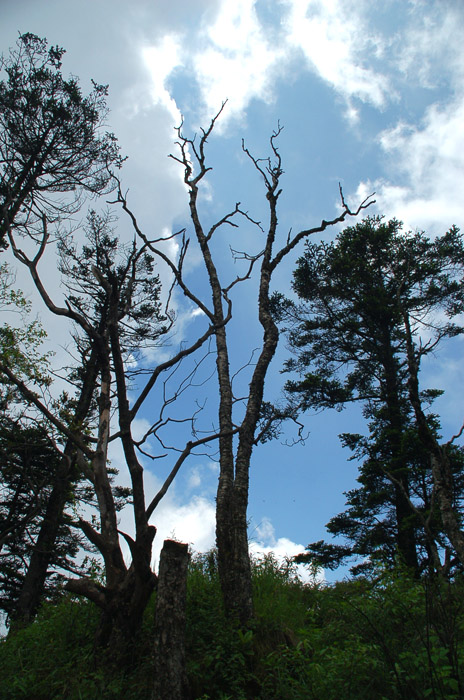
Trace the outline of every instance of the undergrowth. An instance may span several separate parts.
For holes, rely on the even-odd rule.
[[[271,556],[254,563],[254,593],[255,617],[247,629],[241,629],[226,619],[223,613],[215,556],[213,552],[192,559],[188,578],[187,668],[192,700],[403,700],[424,699],[457,700],[464,696],[464,582],[459,579],[449,582],[434,580],[414,581],[403,571],[379,571],[373,577],[329,585],[304,585],[297,579],[291,566],[278,564]],[[94,647],[94,633],[98,620],[98,612],[92,604],[65,595],[58,603],[45,605],[33,624],[0,642],[0,700],[119,700],[149,700],[152,696],[153,662],[151,648],[154,601],[147,608],[143,628],[136,643],[130,670],[115,667],[108,655]]]

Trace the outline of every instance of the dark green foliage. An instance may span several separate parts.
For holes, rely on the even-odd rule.
[[[352,574],[364,574],[377,564],[391,564],[397,557],[398,553],[395,543],[395,530],[394,503],[391,485],[387,475],[388,467],[381,459],[380,455],[374,457],[374,447],[367,438],[357,435],[350,434],[341,436],[343,443],[353,451],[356,458],[366,458],[359,468],[358,487],[345,493],[347,510],[333,517],[327,524],[327,531],[335,537],[343,536],[347,544],[341,545],[320,541],[309,544],[305,553],[297,557],[298,563],[313,562],[325,568],[335,569],[341,564],[354,559],[358,562],[350,569]],[[433,569],[429,547],[430,543],[423,528],[426,521],[429,533],[443,552],[450,545],[443,532],[441,517],[437,504],[432,501],[433,486],[428,455],[419,441],[416,429],[404,430],[404,449],[410,469],[409,478],[411,497],[414,501],[416,512],[410,514],[409,521],[414,527],[421,574],[429,567]],[[455,486],[455,512],[462,512],[462,498],[464,491],[464,448],[451,445],[448,450]],[[457,560],[450,558],[446,564],[448,573],[456,567],[463,569]]]
[[[285,383],[290,405],[295,410],[329,408],[342,409],[348,402],[361,401],[369,430],[368,436],[344,434],[342,439],[361,463],[358,481],[360,486],[346,494],[348,510],[332,519],[328,525],[329,532],[347,540],[342,546],[320,542],[309,544],[307,559],[333,568],[352,555],[365,560],[358,572],[377,561],[393,563],[398,555],[418,576],[425,568],[437,566],[437,551],[448,545],[434,498],[429,452],[420,441],[409,394],[410,367],[407,356],[408,326],[412,330],[414,361],[418,369],[423,358],[435,351],[442,340],[463,333],[463,328],[452,320],[463,308],[464,245],[458,230],[454,228],[432,241],[422,233],[403,233],[401,223],[395,220],[384,222],[381,217],[369,217],[362,222],[341,232],[333,243],[307,244],[304,255],[297,262],[293,287],[302,302],[296,305],[278,294],[273,301],[276,318],[285,325],[294,355],[286,364],[286,371],[295,371],[300,376]],[[459,508],[462,485],[462,451],[453,452],[456,501],[455,507]],[[441,392],[429,389],[421,394],[423,405],[429,404]],[[439,441],[439,423],[435,416],[428,415],[429,427]]]
[[[89,96],[83,96],[77,78],[64,79],[61,72],[61,61],[65,50],[58,47],[48,48],[46,40],[29,33],[20,36],[16,48],[0,61],[3,74],[0,86],[0,246],[4,246],[9,227],[24,228],[30,234],[36,226],[42,228],[42,217],[45,213],[50,221],[80,209],[80,195],[84,190],[95,194],[107,191],[111,181],[110,166],[120,164],[119,150],[114,135],[102,131],[107,113],[105,100],[108,87],[95,84]]]
[[[276,311],[288,324],[290,346],[295,350],[295,357],[287,362],[287,369],[296,370],[304,377],[299,381],[288,381],[288,392],[295,393],[303,408],[337,406],[356,399],[384,403],[387,397],[386,366],[391,362],[400,382],[404,384],[406,368],[400,357],[405,352],[404,311],[412,318],[417,332],[427,323],[434,322],[430,330],[436,337],[420,347],[420,358],[433,351],[438,340],[464,332],[461,327],[451,322],[442,323],[434,317],[441,309],[453,316],[462,311],[464,290],[462,275],[464,267],[464,246],[458,229],[453,228],[443,236],[431,241],[423,233],[403,234],[401,223],[395,220],[384,223],[381,217],[370,217],[355,226],[345,229],[333,243],[307,244],[304,255],[297,262],[293,286],[302,304],[297,306],[278,298],[274,300]]]
[[[10,417],[1,415],[0,423],[0,607],[8,616],[14,611],[27,567],[56,477],[60,462],[60,457],[43,427],[32,424],[23,426]],[[48,595],[57,583],[57,569],[68,568],[82,543],[76,531],[72,530],[64,513],[60,523],[55,547],[50,558],[50,566],[45,591]],[[74,496],[70,492],[69,500]]]
[[[459,578],[447,583],[437,577],[417,582],[400,568],[388,573],[378,568],[371,577],[338,583],[330,587],[318,585],[306,586],[297,581],[290,566],[280,566],[270,557],[254,564],[253,579],[257,615],[245,631],[227,621],[223,611],[214,552],[193,559],[188,581],[188,671],[193,700],[405,700],[429,698],[436,700],[459,700],[464,689],[464,582]],[[93,634],[98,621],[97,610],[91,603],[65,598],[58,604],[45,606],[33,624],[0,643],[0,697],[5,700],[87,700],[102,699],[147,700],[151,699],[152,673],[151,645],[153,624],[153,599],[148,607],[129,671],[115,667],[110,656],[95,652]]]
[[[67,302],[77,311],[84,314],[96,329],[102,330],[109,321],[110,314],[114,314],[118,327],[118,336],[122,351],[138,356],[142,349],[161,342],[160,338],[165,334],[173,321],[162,314],[160,299],[161,287],[159,277],[154,271],[154,258],[148,253],[147,246],[123,245],[114,231],[116,220],[109,213],[99,214],[92,209],[88,214],[85,228],[86,242],[82,247],[77,245],[74,237],[64,235],[59,239],[58,248],[60,257],[59,268],[63,276],[63,283],[67,290]]]

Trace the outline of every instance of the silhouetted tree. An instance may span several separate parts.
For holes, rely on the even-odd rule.
[[[371,217],[339,234],[335,243],[308,244],[294,274],[294,290],[303,302],[299,305],[276,298],[276,308],[288,325],[289,343],[296,356],[286,363],[286,370],[297,370],[302,379],[287,381],[286,388],[294,404],[301,408],[341,407],[350,401],[363,401],[366,418],[373,420],[369,441],[347,436],[346,440],[356,449],[360,448],[371,457],[362,467],[363,490],[351,493],[359,520],[362,509],[361,495],[368,496],[377,509],[390,502],[388,522],[390,533],[394,532],[397,550],[406,565],[418,572],[417,539],[421,508],[427,508],[437,481],[430,484],[431,470],[428,451],[420,447],[409,390],[411,375],[410,354],[418,370],[421,360],[435,350],[442,340],[464,332],[462,327],[440,317],[440,313],[454,317],[462,311],[463,295],[464,245],[456,227],[443,236],[431,241],[423,233],[403,234],[399,221],[383,222],[380,217]],[[382,528],[369,518],[367,507],[364,525],[375,540]],[[417,500],[417,489],[425,463],[429,489]],[[422,394],[420,401],[433,399],[439,392],[429,391]],[[425,419],[429,429],[437,440],[436,424]],[[342,515],[330,523],[331,529],[341,524]],[[430,530],[427,544],[437,547]],[[417,450],[411,450],[411,441],[416,444]],[[424,521],[420,524],[425,532],[427,528]]]
[[[192,345],[184,346],[154,368],[146,365],[146,352],[159,344],[172,325],[173,318],[161,311],[159,280],[146,244],[121,244],[113,233],[113,222],[110,216],[91,212],[88,219],[86,244],[79,248],[71,235],[62,237],[59,245],[60,263],[65,300],[63,305],[56,304],[49,294],[39,272],[40,261],[49,241],[49,228],[44,218],[42,235],[35,258],[29,258],[11,232],[10,238],[13,255],[28,269],[46,308],[53,314],[73,323],[75,364],[67,377],[75,391],[66,401],[49,400],[35,389],[27,375],[21,375],[5,354],[0,365],[2,376],[15,387],[25,404],[41,415],[61,454],[63,472],[58,472],[56,504],[65,484],[83,475],[92,486],[97,506],[98,518],[91,521],[78,512],[73,522],[102,556],[104,564],[104,583],[97,583],[91,575],[68,579],[66,586],[70,591],[87,597],[102,609],[102,617],[98,637],[101,644],[111,644],[115,651],[127,648],[139,628],[144,610],[156,581],[151,565],[152,542],[157,530],[149,520],[181,466],[195,448],[216,439],[216,434],[192,438],[181,448],[160,491],[146,502],[143,467],[140,459],[145,441],[168,423],[163,413],[171,400],[165,396],[160,410],[164,420],[154,422],[144,437],[135,440],[133,423],[143,403],[165,372],[199,349],[214,332],[211,326]],[[118,523],[119,497],[129,495],[114,490],[108,456],[109,442],[119,439],[130,478],[130,498],[135,524],[135,536],[122,531]],[[29,598],[37,592],[32,575],[29,588],[22,591],[25,609],[29,609]],[[121,542],[128,543],[132,561],[127,565]],[[134,391],[142,382],[133,404],[129,404],[129,390]],[[18,616],[25,619],[20,596]],[[54,511],[53,524],[57,522],[58,506]],[[38,555],[44,551],[40,545],[34,552]]]
[[[114,135],[103,131],[107,114],[105,99],[108,87],[94,83],[93,89],[88,96],[83,96],[77,78],[65,80],[61,72],[64,49],[57,47],[48,48],[46,40],[29,33],[20,36],[15,47],[0,63],[3,78],[0,82],[0,246],[5,246],[8,230],[12,227],[31,234],[35,229],[40,236],[42,215],[46,214],[49,220],[54,220],[80,209],[82,191],[98,194],[111,189],[111,166],[118,166],[121,162],[118,146]]]

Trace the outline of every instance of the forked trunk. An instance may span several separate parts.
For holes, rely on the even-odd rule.
[[[156,577],[152,572],[148,572],[142,577],[130,569],[119,586],[112,590],[106,592],[106,604],[102,612],[95,640],[98,648],[108,648],[112,659],[119,664],[130,666],[137,656],[138,650],[136,640],[142,625],[143,615],[156,583]]]
[[[246,625],[253,613],[251,567],[249,553],[247,531],[247,494],[238,493],[236,485],[230,485],[228,494],[220,485],[218,491],[216,515],[216,538],[218,554],[218,568],[225,610],[229,616],[236,617],[242,625]]]

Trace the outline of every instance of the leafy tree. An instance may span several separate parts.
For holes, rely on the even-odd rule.
[[[76,78],[65,80],[61,72],[64,49],[57,47],[48,48],[46,40],[29,33],[20,36],[15,49],[1,59],[0,65],[4,78],[0,82],[0,245],[5,246],[7,234],[11,227],[31,233],[37,225],[40,233],[42,217],[46,213],[49,219],[56,219],[79,209],[81,192],[97,194],[111,189],[110,166],[120,164],[119,148],[113,135],[102,131],[107,113],[105,99],[108,87],[94,84],[89,96],[83,96]]]
[[[456,228],[432,241],[422,233],[403,234],[401,224],[395,220],[385,222],[379,217],[371,217],[341,232],[334,243],[308,244],[294,274],[294,290],[303,301],[298,305],[276,298],[276,309],[287,322],[289,342],[295,356],[286,363],[286,370],[296,370],[302,378],[288,381],[286,387],[292,402],[301,408],[342,407],[349,401],[362,401],[366,417],[372,421],[370,440],[347,436],[344,441],[370,457],[361,470],[362,489],[348,495],[359,521],[358,538],[366,528],[371,538],[381,537],[376,546],[393,541],[405,564],[419,571],[417,530],[420,526],[427,537],[428,546],[436,550],[435,535],[427,527],[435,480],[431,478],[429,452],[423,449],[411,450],[411,443],[418,445],[418,433],[409,394],[410,374],[408,347],[418,368],[422,359],[434,351],[442,340],[463,332],[462,328],[450,320],[462,310],[463,290],[464,249],[461,236]],[[331,521],[330,527],[350,532],[348,514]],[[388,502],[388,516],[382,528],[373,519]],[[422,392],[421,404],[434,398],[438,392]],[[418,487],[425,475],[429,485],[421,495]],[[437,436],[437,423],[427,418],[429,429]],[[410,333],[408,338],[405,317],[409,323]],[[336,556],[344,556],[343,548]],[[369,512],[368,501],[374,509]]]
[[[0,418],[0,487],[2,496],[0,506],[0,608],[11,618],[15,615],[29,561],[34,550],[60,464],[60,456],[42,425],[23,425],[20,419],[3,414]],[[58,571],[79,569],[73,560],[83,543],[82,539],[70,525],[70,519],[62,512],[53,548],[50,552],[43,588],[40,597],[51,594],[60,576]],[[84,496],[75,489],[67,495],[69,500]]]
[[[347,510],[330,519],[327,525],[328,532],[335,537],[343,537],[345,544],[339,545],[321,540],[308,545],[305,553],[297,557],[297,562],[311,561],[331,570],[354,557],[358,562],[350,570],[354,575],[364,574],[379,562],[391,567],[398,556],[394,494],[389,470],[389,457],[381,452],[385,441],[378,435],[375,424],[371,424],[372,431],[368,437],[355,434],[344,434],[340,436],[344,445],[354,453],[351,459],[364,460],[359,468],[358,487],[345,493]],[[419,571],[440,571],[447,574],[460,563],[450,557],[449,542],[445,533],[439,508],[434,493],[434,486],[429,454],[419,439],[416,425],[410,424],[403,432],[403,446],[405,462],[409,465],[409,481],[412,511],[410,521],[414,531]],[[464,493],[464,452],[462,448],[450,446],[450,459],[457,497],[454,502],[457,512],[462,512],[462,499],[460,495]],[[440,550],[445,552],[445,562],[441,564],[439,554]]]
[[[0,605],[11,620],[20,617],[31,619],[42,597],[53,589],[59,577],[58,571],[64,569],[74,571],[80,569],[73,561],[74,556],[82,546],[82,539],[72,528],[63,507],[76,499],[91,500],[91,494],[74,480],[64,483],[60,452],[40,415],[30,413],[16,386],[3,373],[0,378],[0,486],[2,495],[0,506]],[[6,264],[0,268],[0,284],[4,316],[17,314],[14,323],[4,323],[0,328],[0,361],[8,366],[22,382],[31,382],[39,391],[47,391],[50,384],[49,374],[51,354],[42,352],[41,345],[46,335],[38,319],[30,321],[31,306],[22,293],[13,288],[13,277]],[[57,489],[62,492],[62,505],[52,523],[51,506],[56,498]],[[53,524],[53,538],[45,537]],[[32,589],[29,583],[32,578],[34,582]],[[41,564],[39,573],[36,561]]]

